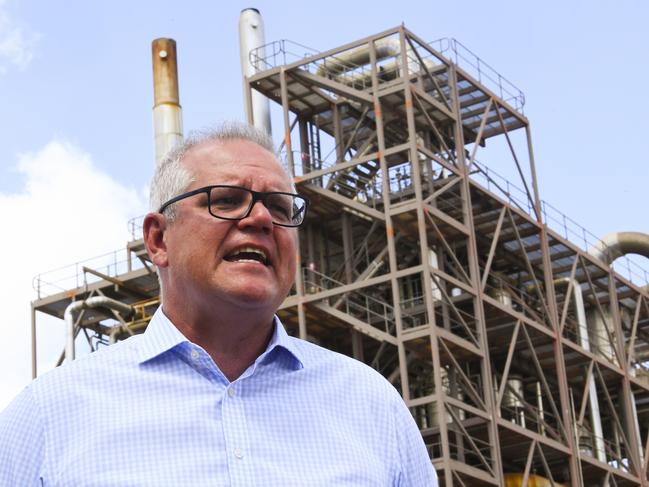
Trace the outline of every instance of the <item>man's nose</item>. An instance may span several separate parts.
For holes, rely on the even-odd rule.
[[[248,216],[240,221],[240,225],[244,227],[251,226],[259,228],[265,231],[271,231],[273,227],[272,216],[262,199],[254,202],[253,206]]]

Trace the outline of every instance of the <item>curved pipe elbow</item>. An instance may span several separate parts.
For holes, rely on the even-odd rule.
[[[596,244],[588,250],[589,254],[607,265],[611,265],[616,259],[627,254],[633,253],[649,258],[649,234],[637,232],[615,232],[606,235]]]

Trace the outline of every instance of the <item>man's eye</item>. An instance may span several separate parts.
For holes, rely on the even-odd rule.
[[[287,220],[291,218],[292,213],[290,208],[284,205],[280,205],[276,204],[275,205],[271,205],[270,210],[273,215],[280,217],[284,220]]]
[[[275,219],[283,222],[287,222],[291,220],[293,213],[293,202],[291,196],[274,194],[270,196],[266,202],[268,209]]]
[[[219,197],[221,198],[213,199],[212,201],[212,205],[222,207],[233,206],[237,205],[237,201],[235,198],[231,197]]]
[[[232,190],[226,191],[213,191],[211,195],[210,201],[212,208],[225,209],[231,209],[238,208],[245,203],[245,194],[241,192]]]

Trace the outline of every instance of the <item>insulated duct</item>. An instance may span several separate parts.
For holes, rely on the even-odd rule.
[[[649,258],[649,235],[638,232],[614,232],[606,235],[596,244],[588,250],[589,254],[608,265],[618,258],[627,254],[633,253]]]
[[[160,162],[171,148],[178,144],[182,143],[183,137],[181,106],[179,100],[176,43],[173,39],[165,38],[160,38],[152,41],[152,55],[154,90],[154,104],[153,111],[155,142],[155,154],[156,166]]]
[[[367,66],[371,63],[370,50],[366,44],[327,59],[317,70],[317,75],[328,78],[349,86],[361,85],[362,87],[371,85],[371,69]],[[396,61],[378,65],[378,76],[382,79],[395,79],[402,74],[400,53],[401,44],[398,38],[383,38],[374,42],[374,46],[377,62],[394,56]],[[407,52],[408,73],[420,72],[420,68],[415,56],[408,47]],[[428,59],[423,59],[424,63],[429,70],[435,66],[434,62]]]
[[[595,377],[591,375],[588,387],[589,403],[589,419],[592,431],[595,455],[599,461],[606,463],[606,456],[602,424],[596,385],[595,381]],[[583,295],[581,287],[577,280],[566,277],[554,280],[555,285],[564,285],[571,286],[574,305],[578,323],[577,333],[580,346],[586,351],[590,351],[590,344]]]
[[[359,47],[337,55],[331,60],[327,60],[326,64],[321,65],[318,69],[317,76],[338,75],[354,70],[360,66],[370,63],[370,53],[367,46],[361,46]],[[400,51],[400,43],[398,39],[391,39],[380,39],[374,42],[376,55],[376,59],[380,60],[398,55]]]
[[[248,120],[252,122],[254,126],[271,134],[271,125],[269,100],[260,92],[250,89],[246,79],[252,76],[264,66],[258,66],[265,56],[265,37],[263,20],[259,11],[254,8],[247,8],[241,11],[239,23],[240,58],[243,80],[244,98],[247,98],[247,89],[251,90],[251,108],[246,103]],[[250,53],[255,48],[257,59],[251,60]]]

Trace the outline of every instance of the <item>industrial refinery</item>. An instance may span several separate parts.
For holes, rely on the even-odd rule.
[[[627,232],[594,237],[542,200],[537,182],[532,138],[523,92],[456,39],[443,39],[430,43],[402,25],[321,53],[288,41],[265,42],[262,19],[255,9],[246,9],[239,22],[246,118],[257,126],[271,130],[271,108],[281,116],[273,118],[273,133],[282,135],[280,152],[300,193],[310,199],[311,209],[301,233],[296,283],[278,313],[289,333],[352,357],[379,371],[398,389],[416,421],[442,486],[639,486],[648,484],[649,436],[649,274],[625,259],[629,252],[649,256],[649,235]],[[65,320],[67,341],[58,363],[75,359],[75,348],[84,340],[92,351],[143,331],[160,301],[156,267],[149,261],[142,238],[141,217],[131,221],[132,238],[122,250],[34,278],[37,297],[32,304],[32,371],[37,376],[36,329],[43,314]],[[172,39],[156,39],[152,45],[156,160],[183,138],[177,71],[177,45]],[[492,145],[504,148],[496,162],[482,157]],[[517,179],[509,181],[492,169],[508,165]]]

